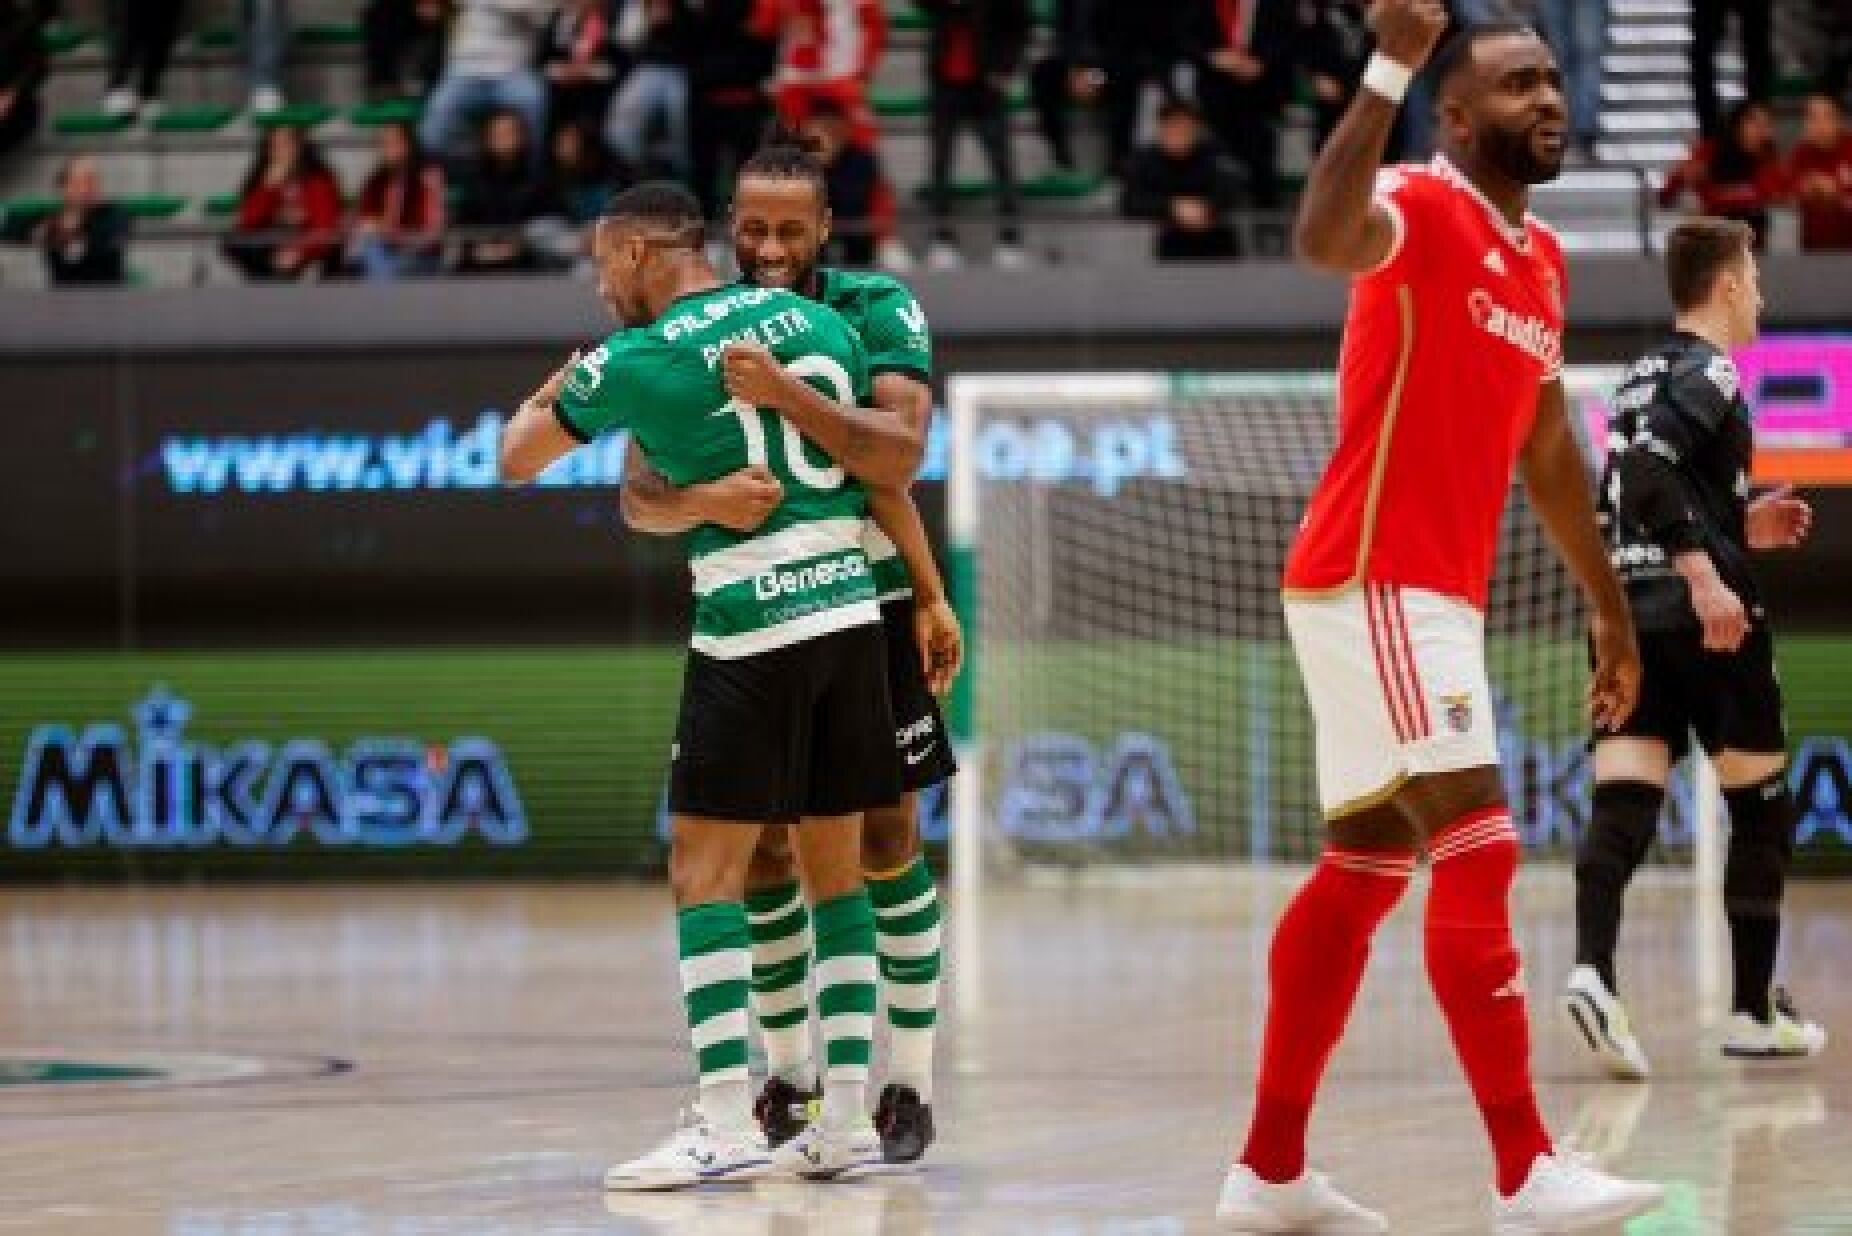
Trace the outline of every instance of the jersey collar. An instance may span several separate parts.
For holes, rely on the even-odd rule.
[[[1528,225],[1534,217],[1526,210],[1521,224],[1513,226],[1501,212],[1465,174],[1442,153],[1436,153],[1430,163],[1430,170],[1450,183],[1462,188],[1480,208],[1487,218],[1512,246],[1522,253],[1529,253],[1531,244]]]

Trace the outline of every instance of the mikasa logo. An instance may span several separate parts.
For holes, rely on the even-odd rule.
[[[1486,332],[1511,344],[1537,359],[1548,369],[1554,369],[1560,361],[1561,349],[1560,335],[1542,319],[1534,316],[1522,316],[1495,302],[1486,290],[1476,288],[1468,295],[1468,309],[1474,323]]]
[[[765,571],[753,577],[754,596],[758,601],[771,601],[781,596],[805,592],[869,574],[869,567],[865,556],[859,550],[846,553],[839,557],[793,570]]]

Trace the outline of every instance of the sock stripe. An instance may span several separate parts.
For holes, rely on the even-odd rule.
[[[1321,860],[1342,869],[1360,874],[1381,876],[1389,878],[1411,878],[1416,864],[1414,856],[1383,852],[1353,851],[1327,849]]]
[[[748,1060],[747,1044],[745,1038],[731,1038],[696,1051],[701,1082],[704,1086],[732,1080],[743,1080],[746,1075]],[[736,1069],[739,1076],[733,1076]]]
[[[691,990],[685,989],[684,996],[690,1024],[695,1025],[732,1008],[746,1009],[749,997],[748,985],[744,980],[732,979],[707,984]]]
[[[890,920],[904,918],[921,912],[931,907],[936,909],[937,899],[937,889],[930,886],[917,895],[894,905],[875,905],[875,913],[878,920]]]
[[[802,983],[766,989],[754,989],[753,1009],[762,1020],[809,1011],[809,991]]]
[[[912,983],[889,975],[882,990],[886,1008],[890,1015],[896,1011],[932,1014],[936,1013],[937,993],[935,974],[923,980]]]
[[[1517,835],[1508,815],[1502,814],[1475,823],[1447,830],[1429,849],[1430,863],[1438,863],[1470,851],[1490,845],[1518,842]]]
[[[745,949],[724,948],[719,950],[682,958],[679,963],[680,979],[683,990],[692,993],[712,984],[738,979],[751,965]]]
[[[939,953],[941,945],[941,933],[936,929],[909,935],[884,935],[880,943],[880,951],[884,959],[906,961],[916,961],[935,956]]]
[[[746,1011],[741,1007],[719,1012],[695,1023],[692,1028],[692,1039],[698,1052],[733,1039],[744,1041],[748,1034],[748,1021]]]
[[[818,962],[816,968],[816,978],[818,989],[824,990],[841,985],[867,984],[872,986],[877,978],[876,958],[872,955],[852,954],[844,956],[827,958]]]
[[[784,918],[802,915],[808,917],[807,906],[800,892],[793,886],[789,893],[774,903],[762,905],[749,903],[747,918],[750,925],[760,927],[775,923]]]
[[[935,902],[914,913],[903,917],[879,920],[877,924],[878,938],[914,936],[937,929],[940,925],[941,919],[938,906]]]

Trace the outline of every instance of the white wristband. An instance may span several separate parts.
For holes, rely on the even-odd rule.
[[[1379,53],[1372,54],[1362,78],[1361,85],[1394,103],[1402,102],[1413,76],[1413,71],[1406,66]]]

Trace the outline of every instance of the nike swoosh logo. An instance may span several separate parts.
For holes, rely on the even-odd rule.
[[[905,754],[905,761],[910,766],[919,764],[932,753],[936,746],[936,742],[929,744],[917,754],[909,753]]]

